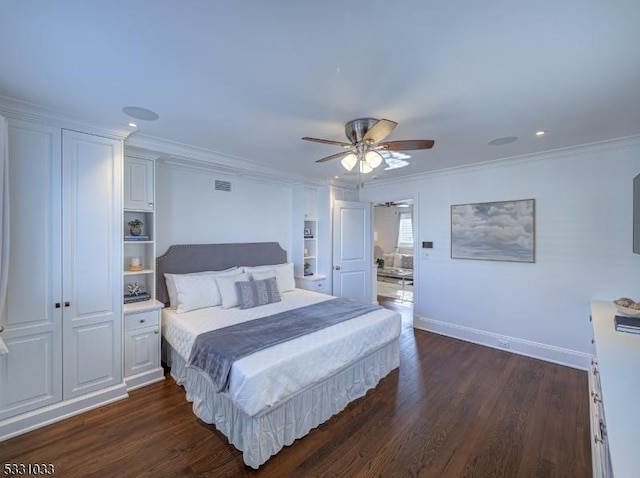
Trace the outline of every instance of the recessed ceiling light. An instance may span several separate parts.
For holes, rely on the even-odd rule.
[[[547,132],[544,130],[539,130],[537,131],[536,131],[535,135],[538,136],[542,136]]]
[[[159,115],[151,110],[145,108],[134,106],[125,106],[122,110],[125,114],[131,117],[139,120],[154,121],[159,119]]]
[[[137,128],[138,125],[137,124],[133,122],[129,122],[128,125],[133,128]]]
[[[488,145],[495,146],[497,146],[509,144],[514,142],[518,140],[518,136],[505,136],[507,137],[502,137],[494,139],[488,142]]]

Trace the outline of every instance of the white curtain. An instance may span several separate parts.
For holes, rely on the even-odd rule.
[[[5,316],[9,266],[9,189],[8,126],[8,122],[4,117],[0,116],[0,224],[1,228],[0,241],[0,326],[6,324]],[[0,356],[9,352],[0,335]]]

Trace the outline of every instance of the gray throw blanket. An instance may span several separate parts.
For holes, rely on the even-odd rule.
[[[209,377],[217,392],[227,389],[231,367],[234,361],[264,349],[322,329],[381,308],[376,305],[366,304],[343,298],[337,298],[306,306],[204,333],[197,336],[192,348],[187,367],[197,369],[203,372]]]

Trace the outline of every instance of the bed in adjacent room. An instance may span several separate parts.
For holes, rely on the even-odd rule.
[[[361,304],[327,295],[295,288],[292,265],[286,262],[286,252],[276,243],[172,245],[166,254],[157,259],[157,298],[170,306],[164,309],[162,327],[166,357],[173,377],[183,387],[196,415],[204,422],[215,425],[243,455],[244,463],[256,469],[284,447],[300,438],[376,386],[383,377],[399,366],[399,338],[402,320],[397,312],[368,304]],[[213,297],[209,291],[217,287]]]

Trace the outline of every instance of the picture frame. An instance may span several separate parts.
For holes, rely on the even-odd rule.
[[[313,238],[313,236],[310,228],[304,228],[304,238]]]
[[[535,263],[535,199],[522,199],[504,201],[451,205],[451,259],[485,260]]]

